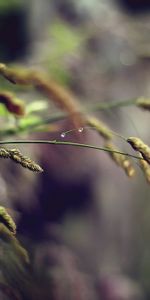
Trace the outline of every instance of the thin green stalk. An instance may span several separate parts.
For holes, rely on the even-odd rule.
[[[95,112],[99,110],[108,110],[113,108],[129,106],[133,105],[136,103],[137,99],[128,99],[130,100],[117,101],[109,102],[111,103],[100,102],[92,104],[86,104],[88,105],[84,108],[82,108],[80,112],[84,114],[90,113],[91,112]],[[36,121],[34,125],[33,123],[29,128],[34,128],[34,127],[46,124],[51,124],[49,123],[57,122],[57,121],[65,119],[66,116],[67,118],[67,114],[66,113],[58,112],[49,117],[47,117],[42,120]]]
[[[136,103],[137,99],[128,99],[130,100],[117,101],[109,102],[111,103],[100,102],[92,104],[87,104],[87,106],[86,107],[81,109],[80,113],[86,114],[91,112],[95,112],[99,110],[108,110],[113,108],[122,107],[133,105]],[[48,124],[62,120],[66,118],[67,116],[67,114],[62,112],[58,112],[52,115],[53,116],[43,118],[43,120],[36,121],[36,122],[28,127],[29,129],[33,129],[38,126]],[[25,128],[20,128],[22,132],[23,130],[24,132]]]
[[[51,116],[43,118],[42,120],[38,120],[34,123],[30,125],[26,126],[19,126],[15,128],[8,129],[4,129],[0,132],[0,136],[3,137],[4,135],[4,137],[17,134],[19,133],[28,131],[29,134],[30,130],[33,130],[42,125],[46,125],[49,124],[65,119],[67,116],[67,114],[63,112],[58,112],[56,113],[55,113]],[[86,108],[82,108],[81,113],[85,114],[87,113],[94,112],[100,110],[108,110],[113,108],[129,106],[129,105],[133,105],[136,103],[137,99],[130,99],[128,100],[119,101],[115,101],[108,103],[100,102],[90,105],[92,104],[87,104],[87,106]]]
[[[17,144],[46,144],[70,146],[86,148],[98,150],[108,152],[116,153],[130,157],[138,159],[144,159],[142,158],[128,153],[120,152],[122,151],[112,150],[108,148],[102,147],[100,147],[96,146],[87,144],[72,142],[64,141],[50,140],[52,141],[46,140],[9,140],[5,141],[0,141],[0,145]]]
[[[134,99],[122,100],[107,102],[109,103],[105,102],[100,102],[92,104],[87,105],[87,107],[85,109],[86,112],[93,112],[99,110],[105,110],[115,108],[121,107],[130,106],[135,104],[137,100],[137,98]]]

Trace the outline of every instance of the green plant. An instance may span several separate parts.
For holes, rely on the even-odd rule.
[[[16,98],[15,94],[7,90],[0,91],[0,115],[3,119],[3,125],[0,131],[0,145],[39,144],[64,145],[64,146],[83,147],[108,152],[113,160],[122,168],[129,177],[135,176],[135,170],[130,159],[134,158],[138,160],[148,182],[150,182],[150,148],[139,139],[134,137],[122,137],[126,143],[130,144],[137,154],[124,153],[123,151],[118,150],[112,142],[114,136],[120,135],[114,132],[104,123],[91,115],[92,112],[100,110],[107,110],[117,107],[131,105],[135,105],[140,108],[146,109],[150,110],[150,103],[149,99],[133,99],[126,101],[107,103],[90,104],[86,107],[82,107],[71,92],[66,89],[52,79],[41,73],[26,69],[10,68],[3,64],[0,64],[0,75],[13,84],[33,88],[42,95],[43,99],[38,102],[37,100],[27,104],[23,100]],[[48,287],[50,279],[48,275],[43,283],[42,290],[36,289],[39,278],[35,276],[34,270],[32,270],[32,262],[27,252],[22,246],[18,240],[16,234],[16,227],[12,219],[5,208],[1,206],[0,211],[0,234],[2,251],[5,252],[5,260],[0,256],[1,267],[3,275],[0,284],[0,289],[12,299],[28,299],[28,294],[32,294],[32,299],[40,299],[44,292],[47,300],[49,296],[50,288],[45,293],[45,286]],[[17,136],[21,134],[39,131],[46,131],[53,130],[53,124],[66,117],[68,116],[72,124],[73,130],[80,134],[84,128],[89,127],[97,132],[104,139],[104,147],[100,147],[82,143],[72,142],[65,140],[39,140],[17,139]],[[0,148],[0,157],[9,159],[32,171],[42,172],[43,169],[33,161],[22,154],[19,149]],[[48,109],[48,105],[45,99],[45,96],[59,109],[57,113],[53,113],[45,117],[42,114],[43,110]],[[71,130],[61,133],[64,139]],[[7,273],[8,262],[10,270]],[[15,275],[17,279],[13,280]],[[12,136],[12,140],[8,139]]]

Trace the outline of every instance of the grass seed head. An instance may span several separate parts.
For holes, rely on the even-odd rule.
[[[25,115],[25,107],[24,103],[20,99],[16,99],[14,94],[6,91],[0,91],[0,103],[4,104],[7,110],[11,113],[17,116],[21,116]]]
[[[150,147],[147,145],[140,139],[136,137],[129,137],[127,140],[127,141],[131,146],[134,150],[140,152],[142,156],[144,159],[145,160],[149,163],[147,164],[150,164]]]
[[[20,151],[21,150],[15,149],[8,149],[9,154],[9,158],[13,160],[14,162],[18,163],[23,167],[28,169],[34,172],[43,172],[43,170],[39,165],[29,158],[23,155]]]
[[[0,206],[0,222],[4,224],[15,236],[16,233],[16,225],[11,217],[3,206]]]
[[[147,163],[148,162],[142,159],[139,161],[139,164],[143,172],[148,183],[150,184],[150,165]]]
[[[150,110],[150,99],[145,99],[144,97],[140,97],[142,98],[137,99],[136,105],[141,108],[146,110]]]
[[[9,158],[10,156],[10,154],[8,150],[4,148],[0,148],[0,158]]]
[[[21,162],[21,165],[25,168],[27,168],[32,171],[35,172],[43,172],[43,170],[40,166],[30,159],[25,157],[24,156]]]
[[[124,170],[128,177],[133,177],[135,174],[135,170],[130,160],[124,155],[119,153],[113,152],[109,152],[109,153],[111,157],[118,166],[119,166]],[[109,149],[115,151],[117,150],[115,146],[113,144],[109,143],[108,143],[104,146]]]
[[[87,120],[87,124],[89,125],[97,131],[104,139],[108,140],[112,139],[113,135],[112,136],[111,130],[106,124],[94,117],[89,117]]]
[[[82,114],[80,112],[80,106],[77,100],[74,96],[69,90],[65,88],[55,81],[49,78],[43,74],[30,70],[26,70],[22,68],[15,68],[15,69],[7,67],[6,65],[2,64],[0,64],[0,74],[9,81],[14,84],[29,85],[33,86],[37,91],[44,95],[57,106],[68,113],[73,123],[76,128],[81,127],[85,124],[85,121]]]

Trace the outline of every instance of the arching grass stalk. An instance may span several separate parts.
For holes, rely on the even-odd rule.
[[[66,141],[50,140],[7,140],[5,141],[0,141],[0,145],[17,144],[45,144],[58,145],[69,146],[85,148],[93,149],[106,152],[118,153],[119,154],[138,159],[144,159],[138,156],[123,152],[115,150],[110,149],[105,147],[101,147],[88,144],[79,143]]]
[[[138,99],[128,99],[130,100],[118,101],[113,101],[108,103],[104,102],[100,102],[92,104],[87,104],[86,107],[82,108],[83,109],[78,112],[84,114],[93,112],[106,110],[110,110],[114,108],[124,107],[129,106],[133,106],[136,104],[137,100]],[[48,124],[62,120],[64,120],[67,116],[68,115],[64,112],[58,112],[48,117],[43,117],[43,119],[41,120],[35,121],[35,123],[29,126],[29,129],[32,129],[37,126]]]

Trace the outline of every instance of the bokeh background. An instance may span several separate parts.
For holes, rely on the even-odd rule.
[[[150,299],[150,187],[146,182],[140,168],[135,164],[137,175],[132,179],[127,178],[123,171],[116,166],[106,153],[93,150],[51,145],[47,146],[41,146],[21,146],[24,152],[37,159],[44,168],[45,172],[40,175],[32,174],[8,162],[1,162],[0,185],[0,200],[2,205],[12,209],[14,217],[18,225],[18,235],[24,246],[33,255],[33,262],[39,275],[43,279],[45,272],[50,272],[52,283],[52,295],[46,295],[44,299],[67,300],[135,300]],[[82,0],[78,1],[72,0],[0,0],[0,61],[12,65],[20,64],[25,67],[45,71],[58,82],[71,90],[85,107],[88,103],[107,102],[143,97],[150,97],[150,2],[146,0]],[[95,112],[96,116],[104,121],[116,132],[126,137],[131,136],[137,136],[143,139],[146,143],[150,144],[149,123],[150,114],[135,107],[129,106],[101,112]],[[62,139],[61,133],[71,128],[68,119],[59,122],[59,129],[49,133],[32,134],[28,136],[49,139]],[[102,140],[97,133],[86,127],[80,134],[80,140],[89,144],[101,146]],[[37,95],[19,91],[20,95],[28,102],[33,101]],[[122,139],[116,137],[116,145],[129,152],[130,148]],[[67,140],[76,141],[77,135],[73,132],[67,135]],[[34,297],[27,295],[22,299],[34,299]],[[4,82],[1,78],[0,84],[3,88]],[[49,107],[51,115],[54,108]]]

